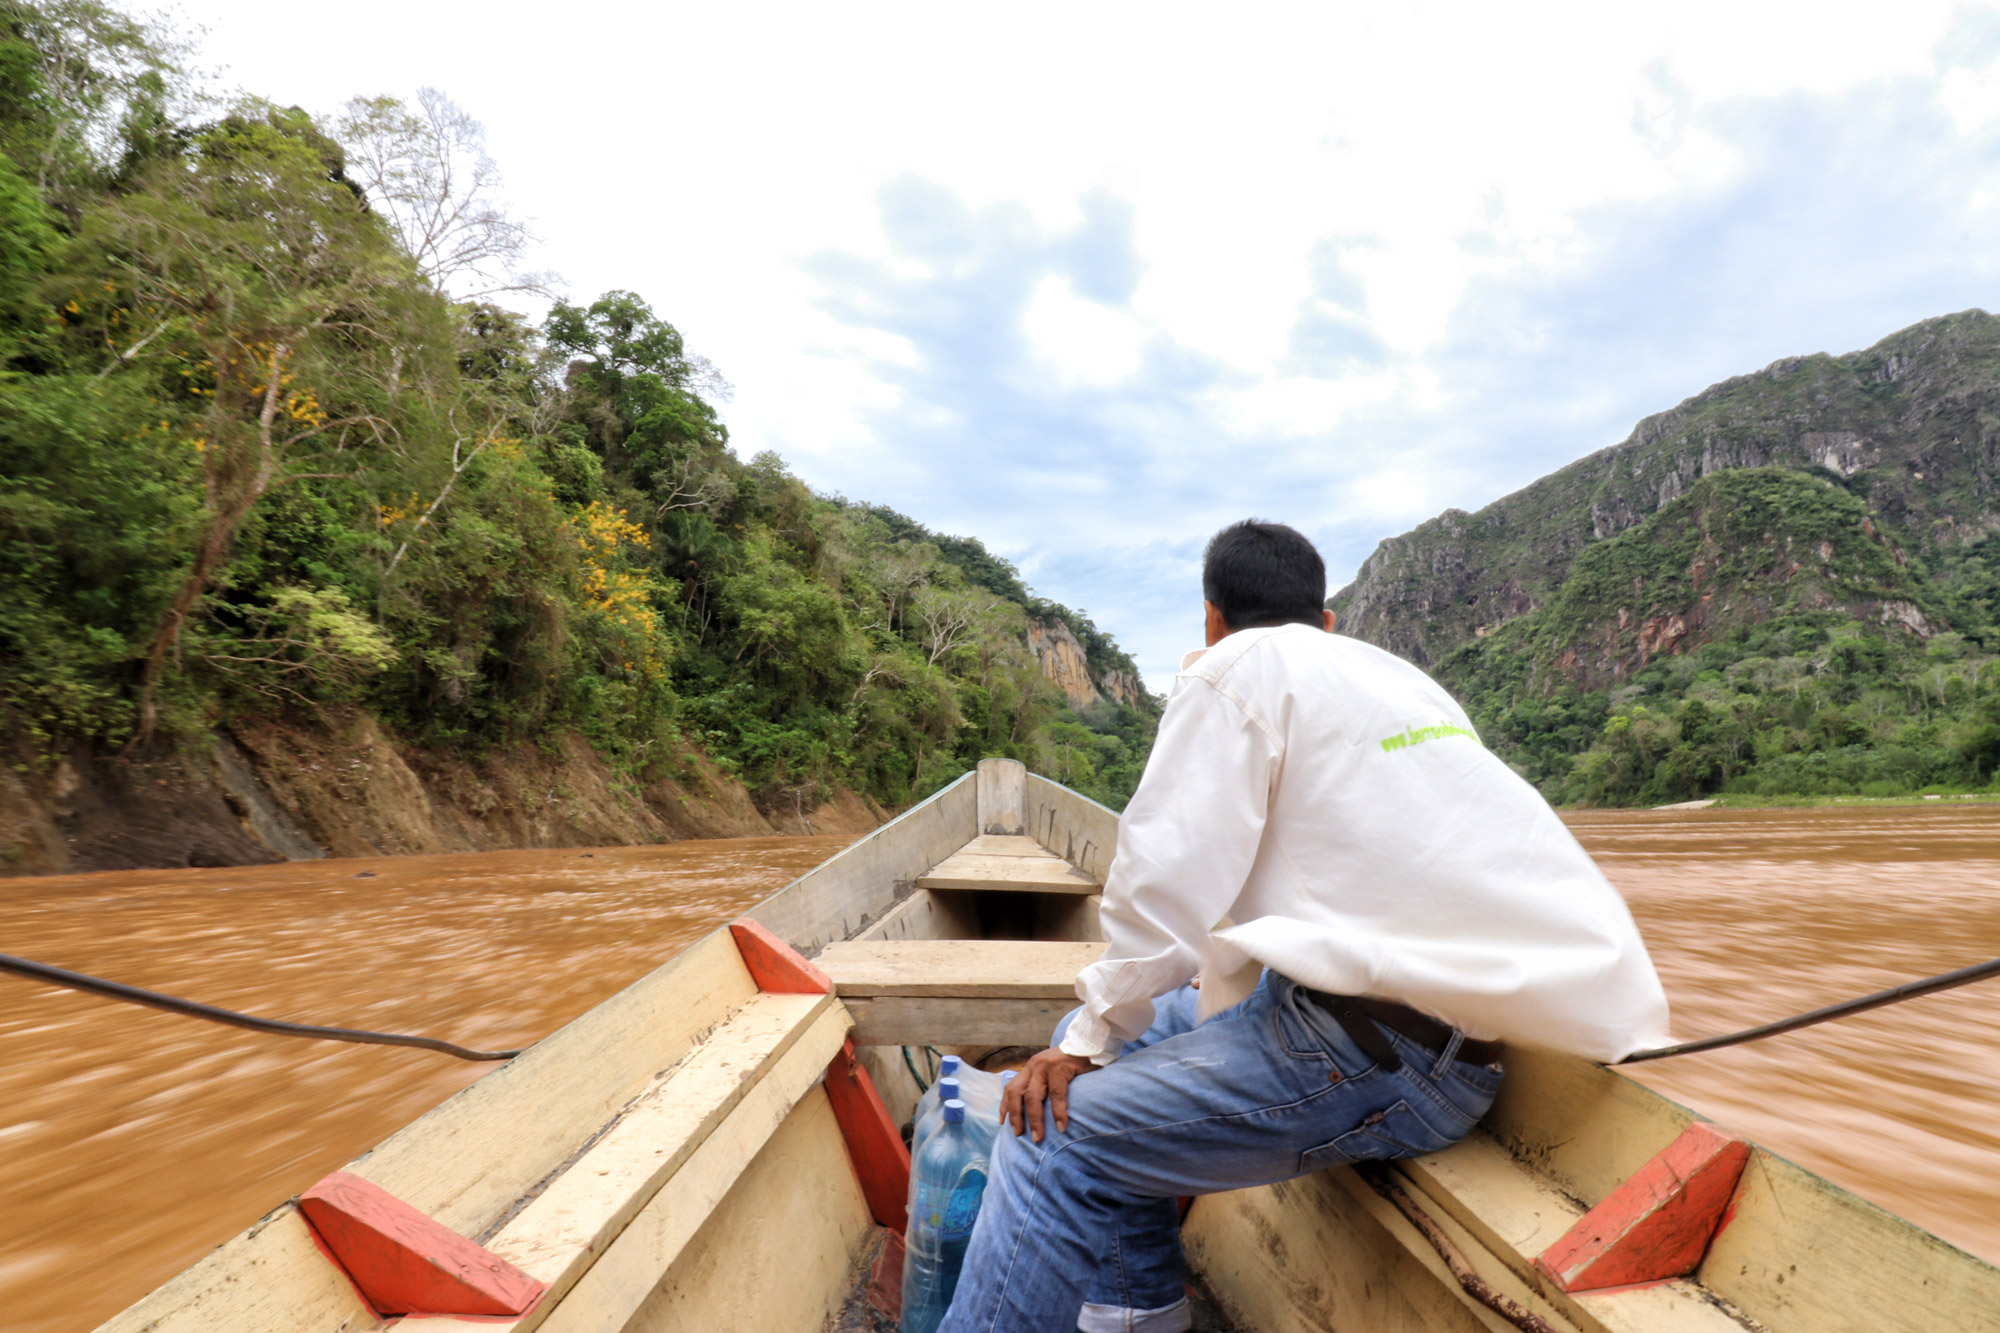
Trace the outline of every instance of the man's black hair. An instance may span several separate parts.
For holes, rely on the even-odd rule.
[[[1309,540],[1288,525],[1246,519],[1221,530],[1209,541],[1204,558],[1203,589],[1205,599],[1217,607],[1230,630],[1293,623],[1321,626],[1326,593],[1324,561]]]

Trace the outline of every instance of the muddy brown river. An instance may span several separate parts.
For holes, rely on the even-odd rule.
[[[216,870],[125,872],[1,882],[3,950],[267,1016],[436,1035],[485,1049],[521,1045],[545,1034],[844,845],[838,836],[689,842],[660,847],[342,860]],[[269,1038],[0,977],[0,1326],[39,1333],[86,1329],[485,1071],[426,1052]],[[1570,823],[1628,897],[1653,947],[1685,1037],[1731,1029],[2000,954],[2000,808],[1877,807],[1802,811],[1585,813]],[[1643,1067],[1641,1080],[1979,1254],[2000,1258],[2000,984],[1992,983],[1742,1049]]]

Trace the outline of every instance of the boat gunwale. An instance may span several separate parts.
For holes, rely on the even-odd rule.
[[[1934,1307],[1912,1311],[1910,1284],[1934,1301],[1978,1302],[1988,1320],[1960,1326],[2000,1331],[2000,1269],[1770,1150],[1756,1146],[1726,1224],[1694,1278],[1723,1305],[1769,1329],[1816,1329],[1799,1298],[1809,1288],[1824,1294],[1803,1304],[1851,1318],[1859,1309],[1875,1328],[1915,1330],[1937,1326]],[[1510,1049],[1511,1076],[1481,1131],[1527,1175],[1588,1209],[1687,1125],[1707,1117],[1622,1074],[1576,1056]],[[901,915],[913,929],[964,925],[964,914],[939,910],[919,923],[912,902],[922,872],[986,832],[977,771],[969,772],[762,899],[747,912],[810,957],[832,942],[869,936]],[[588,1053],[590,1035],[621,1011],[707,971],[706,1008],[681,1018],[684,1055],[755,990],[721,925],[505,1065],[466,1087],[357,1158],[349,1170],[387,1173],[386,1188],[399,1189],[391,1164],[426,1144],[433,1153],[476,1137],[479,1119],[506,1110],[509,1088]],[[102,1326],[106,1333],[157,1327],[214,1327],[215,1305],[204,1306],[203,1276],[237,1282],[230,1265],[267,1266],[272,1244],[298,1249],[296,1209],[288,1201]],[[1115,850],[1118,816],[1101,805],[1034,773],[1015,778],[1024,833],[1102,882]],[[411,1202],[470,1235],[491,1230],[464,1214],[476,1181],[442,1190],[444,1203],[420,1190]],[[1803,1202],[1823,1222],[1849,1220],[1845,1228],[1822,1225],[1803,1238],[1785,1220]],[[1875,1263],[1863,1264],[1816,1239],[1843,1230]],[[192,1323],[174,1324],[170,1307],[157,1322],[140,1322],[145,1310],[179,1298]],[[1893,1246],[1904,1285],[1883,1280],[1882,1254]],[[326,1310],[323,1275],[298,1274]],[[1621,1122],[1579,1134],[1591,1114]],[[1095,929],[1094,913],[1066,922],[1069,930]],[[1512,1271],[1519,1267],[1487,1248],[1488,1260]],[[657,1081],[671,1069],[652,1063],[645,1073]],[[324,1327],[369,1327],[344,1318]],[[1781,1241],[1793,1247],[1774,1256],[1763,1254]],[[1815,1258],[1802,1275],[1797,1258]],[[573,1162],[594,1137],[566,1156]]]

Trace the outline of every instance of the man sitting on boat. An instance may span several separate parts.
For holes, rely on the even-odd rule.
[[[1080,1005],[1011,1086],[982,1209],[943,1333],[1043,1333],[1066,1328],[1176,1333],[1189,1327],[1176,1198],[1271,1183],[1337,1164],[1434,1153],[1469,1133],[1500,1087],[1500,1039],[1606,1060],[1668,1040],[1666,998],[1626,905],[1538,793],[1483,746],[1454,698],[1412,664],[1334,631],[1320,555],[1291,527],[1246,520],[1210,541],[1203,572],[1207,648],[1183,659],[1142,782],[1122,819],[1116,856],[1101,897],[1105,956],[1078,977]]]

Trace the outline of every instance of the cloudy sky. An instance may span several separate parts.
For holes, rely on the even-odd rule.
[[[323,112],[352,95],[437,87],[483,121],[517,211],[532,216],[573,299],[625,287],[641,293],[735,384],[727,418],[740,455],[773,448],[814,488],[891,505],[944,532],[975,535],[1018,563],[1036,590],[1084,610],[1132,651],[1157,688],[1198,631],[1199,549],[1211,530],[1248,514],[1292,522],[1320,542],[1338,587],[1380,541],[1451,505],[1473,510],[1567,461],[1626,437],[1637,418],[1787,354],[1858,349],[1919,318],[2000,301],[2000,8],[1943,4],[1397,5],[958,4],[954,5],[485,4],[347,0],[337,9],[185,0],[179,14],[230,85]]]

